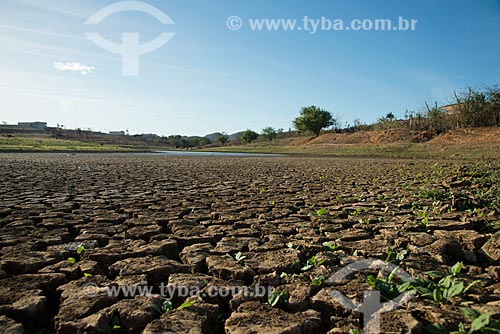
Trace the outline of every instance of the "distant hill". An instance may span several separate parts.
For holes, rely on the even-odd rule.
[[[245,131],[242,131],[229,135],[229,139],[230,141],[235,140],[239,140],[239,139],[243,133]]]
[[[241,136],[244,131],[239,131],[241,132],[238,132],[228,135],[229,139],[229,141],[238,140]],[[204,137],[210,139],[211,141],[215,141],[217,137],[218,136],[222,134],[219,132],[215,132],[217,133],[213,133],[205,135]]]
[[[214,141],[217,137],[217,136],[221,134],[222,133],[217,132],[215,133],[213,133],[205,135],[204,137],[210,139],[212,141]]]

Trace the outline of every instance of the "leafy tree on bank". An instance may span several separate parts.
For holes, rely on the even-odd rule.
[[[307,132],[311,132],[317,137],[320,133],[322,129],[335,125],[336,122],[334,118],[331,113],[313,105],[311,106],[301,108],[300,115],[293,122],[295,128],[299,134]]]
[[[268,141],[271,141],[277,138],[278,135],[276,131],[273,127],[267,127],[263,129],[262,132],[261,136]]]
[[[455,97],[459,113],[458,122],[460,126],[465,128],[470,127],[477,127],[500,126],[500,86],[494,86],[481,90],[483,91],[477,91],[469,87],[466,91],[460,94],[455,93]]]
[[[220,143],[223,146],[227,143],[229,139],[228,135],[224,132],[221,132],[223,133],[217,135],[216,140],[216,142]]]
[[[428,126],[431,131],[434,131],[439,134],[445,130],[445,114],[446,116],[445,110],[444,110],[439,107],[437,102],[435,102],[435,105],[431,108],[427,102],[425,102],[425,104],[427,111],[427,120]]]
[[[249,129],[245,131],[244,131],[241,136],[240,139],[242,143],[246,143],[248,144],[258,139],[259,135],[259,134]]]

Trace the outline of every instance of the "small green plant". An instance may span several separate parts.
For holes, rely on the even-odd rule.
[[[319,216],[319,217],[327,214],[328,212],[326,208],[320,208],[319,210],[313,211],[308,214],[308,216]],[[311,209],[313,209],[315,205],[313,204],[311,207]]]
[[[401,263],[403,261],[407,254],[408,253],[407,250],[396,250],[391,247],[387,247],[387,251],[386,252],[387,256],[386,257],[385,262]]]
[[[361,207],[357,208],[349,213],[350,216],[356,216],[362,213],[363,209],[364,208],[359,208]]]
[[[261,187],[259,190],[259,193],[262,194],[267,192],[266,188],[265,187]]]
[[[366,218],[368,219],[359,219],[359,220],[358,222],[362,224],[369,225],[371,221],[369,220],[371,219]]]
[[[234,257],[227,253],[226,256],[227,257],[237,262],[238,263],[239,263],[248,256],[241,255],[243,254],[241,252],[237,252],[239,253],[236,253]]]
[[[93,275],[89,273],[84,273],[84,277],[92,277]]]
[[[170,300],[166,300],[161,304],[163,305],[159,306],[156,304],[150,304],[149,307],[161,315],[168,312],[172,310],[173,308],[172,302]]]
[[[449,273],[447,275],[440,272],[428,272],[428,275],[440,281],[436,282],[431,280],[421,280],[417,282],[421,284],[416,285],[416,291],[420,296],[432,299],[437,303],[442,303],[451,299],[454,297],[465,294],[471,287],[479,282],[479,280],[474,281],[467,286],[465,286],[463,282],[459,281],[456,277],[461,271],[463,266],[462,262],[458,262],[449,269]]]
[[[436,323],[428,325],[424,328],[428,333],[445,334],[489,334],[500,333],[500,321],[491,321],[492,312],[488,312],[482,314],[476,310],[471,308],[464,308],[460,308],[461,313],[468,322],[468,323],[460,322],[456,331],[452,331],[450,332],[443,328],[440,324]]]
[[[312,268],[313,267],[318,267],[322,265],[325,261],[325,259],[321,260],[317,260],[316,256],[312,256],[312,257],[308,259],[306,263],[301,269],[302,271],[306,271]]]
[[[461,281],[456,278],[462,268],[462,263],[458,262],[448,270],[448,274],[432,271],[426,273],[431,277],[435,279],[439,279],[439,281],[428,279],[414,279],[398,284],[394,279],[394,275],[397,268],[386,278],[377,278],[371,275],[367,279],[367,283],[381,292],[383,298],[392,299],[403,292],[409,292],[414,294],[419,297],[430,299],[439,304],[451,301],[455,297],[465,295],[471,287],[478,283],[480,280],[474,281],[467,286]]]
[[[112,315],[111,317],[112,333],[113,334],[119,334],[126,333],[126,329],[122,327],[120,314],[119,314],[118,310],[115,310]]]
[[[428,210],[428,208],[426,205],[421,211],[417,211],[417,217],[420,219],[417,222],[418,225],[428,230],[429,222],[429,218],[427,214]]]
[[[367,284],[380,291],[382,297],[388,300],[394,299],[396,297],[401,293],[409,289],[404,285],[398,286],[395,281],[395,274],[399,267],[397,267],[386,277],[378,278],[372,275],[367,276]]]
[[[328,250],[332,252],[333,252],[339,249],[340,245],[338,244],[339,240],[340,239],[338,239],[333,242],[331,241],[327,241],[322,243],[323,247],[324,247]]]
[[[276,306],[279,301],[281,300],[285,303],[287,303],[289,299],[289,292],[286,290],[278,291],[274,290],[269,294],[268,299],[268,304],[272,306],[272,307]]]
[[[82,244],[81,243],[77,249],[76,248],[76,252],[79,256],[80,255],[84,252],[85,248],[86,247]]]
[[[327,214],[327,210],[324,208],[322,208],[316,211],[317,216],[322,216]]]
[[[164,300],[164,301],[161,306],[160,306],[156,304],[150,304],[149,307],[155,311],[160,315],[167,313],[173,310],[173,305],[171,301],[167,299],[168,300]],[[180,305],[177,309],[178,310],[182,310],[186,308],[188,308],[192,306],[197,302],[195,301],[186,301]]]
[[[177,306],[177,310],[182,310],[186,308],[193,307],[191,306],[195,305],[196,301],[186,301],[183,303],[178,307]]]
[[[80,244],[74,252],[75,252],[74,256],[68,257],[68,259],[67,260],[70,265],[72,265],[79,261],[81,257],[81,256],[85,250],[85,246],[84,244]]]
[[[311,283],[313,286],[320,287],[324,284],[325,280],[325,277],[323,276],[317,276],[311,280]]]

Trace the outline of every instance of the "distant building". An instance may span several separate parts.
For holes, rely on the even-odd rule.
[[[452,104],[439,107],[444,110],[445,110],[447,116],[448,115],[455,115],[460,114],[460,106],[463,104],[461,103],[454,103],[456,104]]]
[[[19,128],[38,129],[42,130],[47,128],[47,123],[45,122],[41,122],[35,121],[37,122],[18,122],[18,126]]]
[[[125,131],[110,131],[109,134],[115,136],[123,136],[125,135]]]

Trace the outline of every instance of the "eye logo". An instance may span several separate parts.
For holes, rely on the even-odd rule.
[[[364,291],[364,296],[361,304],[349,299],[338,291],[335,290],[329,293],[332,298],[343,306],[357,312],[363,313],[363,318],[364,326],[363,333],[368,334],[380,334],[380,314],[394,310],[408,302],[412,298],[412,293],[406,292],[401,294],[394,299],[380,304],[380,291],[374,290],[370,290]],[[394,272],[396,276],[400,278],[404,281],[411,281],[412,279],[409,274],[394,264],[375,259],[365,259],[350,264],[337,271],[333,276],[328,279],[326,283],[340,283],[346,277],[355,272],[367,269],[375,269],[382,270],[388,273]]]
[[[94,43],[100,47],[111,53],[121,55],[122,57],[122,76],[139,76],[139,56],[152,52],[166,44],[176,33],[165,32],[161,33],[156,39],[144,44],[139,44],[139,32],[126,32],[122,33],[122,39],[121,44],[117,44],[103,38],[99,33],[91,32],[86,32],[85,35]],[[157,8],[146,3],[137,1],[122,1],[103,8],[89,18],[85,23],[87,25],[96,25],[106,18],[117,13],[127,11],[136,11],[148,14],[156,19],[161,23],[165,25],[170,24],[176,24],[173,20],[163,12]]]

